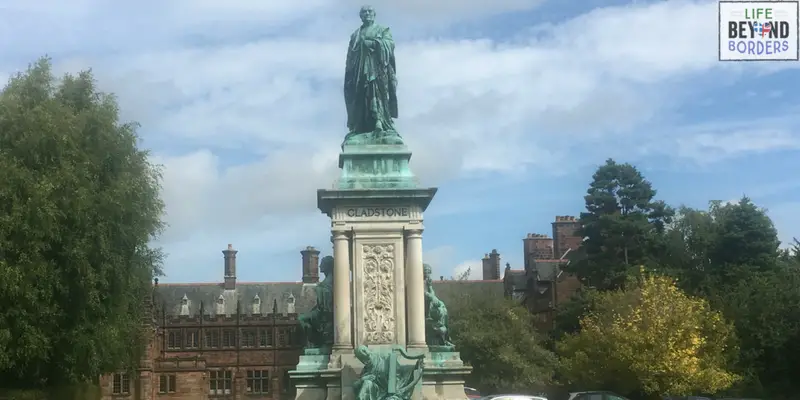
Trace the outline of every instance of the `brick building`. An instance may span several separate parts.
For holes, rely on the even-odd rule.
[[[575,276],[564,273],[562,267],[569,262],[570,254],[579,248],[582,238],[575,234],[580,224],[574,216],[556,216],[552,226],[552,237],[544,234],[529,234],[523,240],[524,269],[518,270],[512,269],[507,263],[503,279],[505,294],[523,303],[537,318],[540,329],[548,330],[553,328],[553,318],[556,307],[569,299],[581,285]],[[489,254],[484,258],[484,271],[490,270],[493,274],[499,267],[499,255]]]
[[[222,283],[159,284],[156,280],[148,307],[152,312],[145,324],[152,337],[136,375],[121,373],[100,377],[103,400],[210,399],[294,399],[294,392],[288,374],[297,364],[303,345],[298,323],[298,314],[308,311],[315,302],[314,286],[319,282],[319,251],[309,246],[301,252],[301,279],[297,282],[236,282],[236,252],[230,244],[224,252]],[[481,281],[434,281],[436,293],[445,301],[467,289],[503,296],[505,283],[500,279],[498,265],[492,279]]]

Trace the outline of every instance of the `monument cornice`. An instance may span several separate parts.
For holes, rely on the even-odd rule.
[[[438,189],[439,188],[414,188],[392,189],[319,189],[317,192],[317,199],[318,209],[331,218],[334,207],[343,205],[354,206],[366,205],[371,206],[414,205],[419,206],[423,212],[425,211],[430,204]]]

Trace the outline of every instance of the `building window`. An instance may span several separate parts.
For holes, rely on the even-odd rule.
[[[209,385],[210,383],[209,392],[210,395],[227,395],[231,394],[232,382],[232,371],[210,371],[210,374]]]
[[[299,330],[296,328],[293,328],[289,329],[289,345],[292,346],[300,345],[300,339]]]
[[[179,349],[181,344],[180,336],[180,332],[176,330],[168,331],[167,349]]]
[[[114,394],[118,394],[122,395],[130,393],[130,382],[128,374],[124,373],[118,373],[114,374],[113,373],[112,392]]]
[[[159,380],[159,393],[176,393],[176,374],[168,374],[166,375],[160,375]]]
[[[185,343],[185,347],[188,349],[199,348],[199,332],[193,329],[186,331],[185,339],[186,339]]]
[[[288,342],[287,339],[287,330],[284,328],[280,328],[278,331],[278,345],[279,347],[283,347],[287,346]]]
[[[250,370],[252,371],[247,371],[246,392],[250,394],[264,394],[269,393],[269,371],[263,370]]]
[[[219,348],[220,344],[219,337],[219,331],[215,329],[211,330],[207,330],[205,333],[205,348]]]
[[[273,331],[271,327],[267,329],[263,329],[259,330],[259,347],[270,347],[274,345],[273,338]]]
[[[246,348],[250,348],[255,347],[256,343],[256,334],[255,330],[251,329],[243,329],[241,335],[241,347]]]
[[[231,329],[225,329],[224,331],[223,329],[222,343],[222,347],[225,348],[232,348],[236,347],[236,338],[235,331]]]

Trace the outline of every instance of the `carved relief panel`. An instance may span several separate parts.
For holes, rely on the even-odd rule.
[[[395,292],[394,272],[396,266],[394,256],[395,249],[393,244],[363,244],[362,248],[363,284],[364,314],[364,344],[392,344],[395,339],[395,307],[394,300]]]

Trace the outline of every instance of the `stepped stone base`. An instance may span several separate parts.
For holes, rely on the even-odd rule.
[[[376,189],[413,188],[417,187],[417,181],[409,166],[411,151],[404,145],[371,145],[349,146],[345,145],[339,156],[339,167],[342,173],[336,185],[338,189]]]

